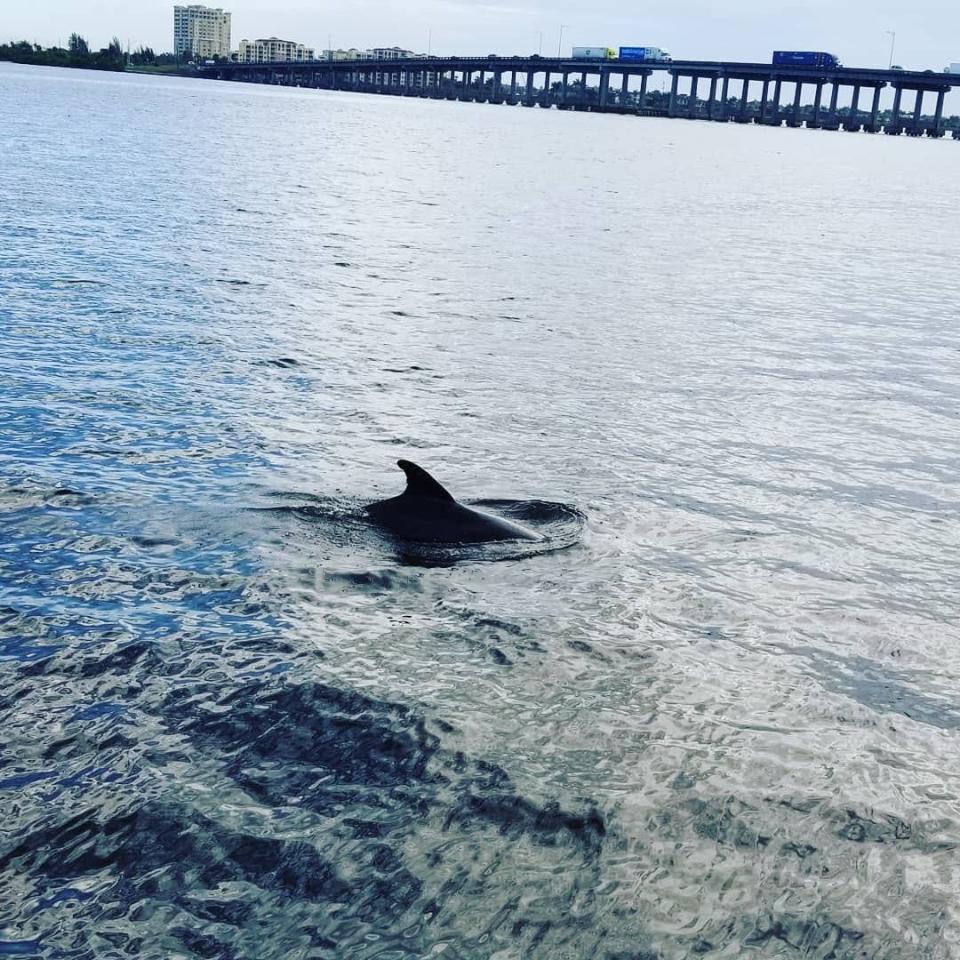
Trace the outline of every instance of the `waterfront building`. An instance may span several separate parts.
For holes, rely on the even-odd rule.
[[[372,59],[381,61],[419,59],[425,59],[427,55],[397,47],[378,47],[367,51],[367,56]],[[377,71],[372,75],[374,83],[379,85],[384,84],[399,83],[401,75],[400,71],[385,72]],[[432,72],[419,72],[412,74],[411,86],[418,87],[425,85],[432,85],[434,81],[434,76]]]
[[[174,5],[174,52],[179,56],[187,55],[199,59],[212,59],[218,57],[229,57],[231,49],[231,14],[220,8],[212,8],[197,4],[193,5]]]
[[[376,60],[383,61],[407,59],[427,59],[426,55],[397,47],[382,47],[365,50],[353,49],[327,49],[322,51],[320,59],[330,61],[363,61]],[[392,71],[377,70],[363,73],[364,82],[380,85],[398,83],[404,72],[396,70]],[[432,71],[411,73],[411,86],[416,88],[433,85],[436,77]]]
[[[247,63],[280,62],[302,62],[314,59],[314,49],[292,41],[272,37],[253,41],[244,40],[240,41],[236,62]]]
[[[397,47],[381,47],[372,49],[367,53],[372,59],[381,60],[410,59],[424,56],[412,51]]]
[[[331,61],[350,61],[366,59],[370,57],[369,51],[365,51],[354,48],[348,49],[328,49],[323,51],[321,59]]]

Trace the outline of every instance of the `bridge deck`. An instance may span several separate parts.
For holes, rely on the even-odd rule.
[[[466,57],[448,56],[385,60],[318,60],[297,62],[235,63],[197,67],[200,73],[227,71],[238,72],[252,68],[289,68],[339,72],[353,70],[382,72],[460,70],[469,69],[493,72],[544,73],[586,73],[592,75],[607,73],[638,73],[660,71],[670,74],[727,77],[733,79],[747,79],[838,83],[846,85],[883,83],[915,89],[921,87],[932,90],[960,86],[960,74],[853,67],[824,68],[747,62],[684,60],[641,62],[615,59],[601,60],[537,57]]]

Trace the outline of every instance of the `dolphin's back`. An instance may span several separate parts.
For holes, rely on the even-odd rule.
[[[460,504],[426,471],[409,461],[402,460],[397,463],[404,470],[408,481],[406,490],[399,496],[367,505],[366,512],[382,526],[395,535],[407,540],[434,543],[476,543],[518,539],[529,540],[541,540],[538,535],[512,522]]]

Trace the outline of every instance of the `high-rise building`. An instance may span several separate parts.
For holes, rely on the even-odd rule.
[[[187,55],[199,59],[211,59],[215,57],[229,57],[231,44],[231,14],[221,9],[195,4],[186,6],[174,5],[174,52],[179,56]]]
[[[288,62],[293,61],[300,62],[314,59],[314,50],[304,45],[293,42],[272,37],[265,39],[260,39],[253,41],[242,40],[239,45],[237,58],[237,62],[250,63],[273,62],[279,61]]]

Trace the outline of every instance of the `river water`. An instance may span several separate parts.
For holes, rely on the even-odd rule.
[[[689,957],[944,958],[960,957],[960,630],[958,626],[960,369],[956,332],[956,143],[592,115],[0,65],[0,953],[65,958],[685,958]],[[488,562],[417,563],[354,518],[356,505],[401,491],[400,457],[423,464],[460,497],[562,503],[587,519],[567,549]]]

